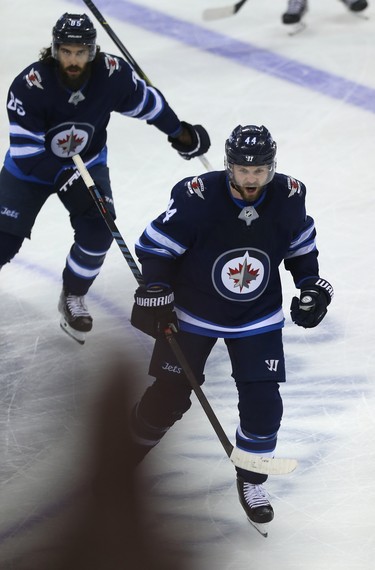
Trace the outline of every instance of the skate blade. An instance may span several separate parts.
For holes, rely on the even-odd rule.
[[[289,36],[294,36],[302,32],[306,29],[306,24],[302,21],[292,25],[290,30],[288,33]]]
[[[369,15],[365,14],[361,12],[351,12],[351,14],[360,19],[363,20],[367,21],[371,19],[370,18]]]
[[[86,336],[85,332],[78,331],[74,329],[68,324],[64,318],[63,316],[60,321],[60,326],[62,330],[82,346],[85,342]]]
[[[265,538],[269,537],[268,536],[268,531],[269,523],[256,523],[252,521],[249,517],[247,517],[249,522],[257,531],[260,534]]]

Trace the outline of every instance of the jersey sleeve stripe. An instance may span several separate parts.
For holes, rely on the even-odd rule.
[[[154,227],[152,223],[147,226],[147,227],[144,233],[148,238],[158,246],[165,248],[171,252],[176,256],[180,256],[186,252],[187,248],[177,242],[178,241],[173,240],[168,236],[162,233]]]

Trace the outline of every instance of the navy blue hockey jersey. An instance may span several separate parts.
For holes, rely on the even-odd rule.
[[[109,54],[101,53],[98,59],[93,62],[91,74],[86,83],[74,93],[62,84],[58,75],[57,66],[41,61],[33,63],[16,77],[9,90],[7,105],[10,127],[10,147],[5,158],[5,167],[15,176],[37,182],[48,184],[52,184],[64,167],[73,166],[71,158],[74,154],[80,153],[87,166],[106,162],[107,127],[112,111],[131,117],[145,120],[170,136],[177,133],[180,127],[180,121],[159,91],[138,78],[128,63],[121,58]]]
[[[305,212],[305,186],[293,178],[277,173],[256,202],[251,204],[236,199],[232,196],[225,170],[182,180],[173,189],[167,210],[148,225],[136,245],[136,253],[142,265],[142,272],[146,284],[169,284],[175,292],[175,304],[181,330],[216,337],[238,337],[265,332],[283,327],[282,295],[279,267],[282,262],[292,274],[296,287],[300,287],[304,280],[318,277],[318,253],[315,241],[316,232],[313,219]]]

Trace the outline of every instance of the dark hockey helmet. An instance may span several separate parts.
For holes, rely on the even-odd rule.
[[[232,132],[226,142],[225,147],[226,158],[228,163],[243,165],[264,165],[271,164],[275,161],[276,151],[276,145],[269,131],[263,126],[248,125],[243,127],[239,124]]]
[[[62,44],[78,44],[87,45],[89,48],[89,61],[91,61],[95,58],[96,52],[96,39],[97,33],[92,22],[86,14],[76,14],[64,13],[58,20],[52,31],[52,47],[51,45],[52,56],[56,59],[58,59],[58,47]]]
[[[273,178],[276,166],[276,161],[275,161],[277,146],[270,133],[263,125],[259,127],[254,125],[250,125],[244,126],[238,125],[231,133],[225,144],[225,165],[231,180],[232,176],[232,164],[247,166],[260,166],[269,165],[270,173],[266,183],[270,182]]]

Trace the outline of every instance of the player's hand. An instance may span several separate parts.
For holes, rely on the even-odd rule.
[[[72,218],[82,214],[91,210],[97,215],[97,209],[93,200],[78,170],[74,168],[65,168],[56,179],[54,184],[54,188],[60,200],[68,210]],[[101,188],[97,185],[96,185],[99,192]]]
[[[173,291],[169,288],[164,288],[160,286],[155,286],[148,288],[145,286],[139,286],[134,295],[135,302],[133,306],[131,317],[131,323],[134,327],[155,338],[165,335],[165,330],[170,327],[174,332],[178,332],[178,323],[176,314],[174,310],[174,296]]]
[[[169,136],[168,139],[174,149],[179,153],[181,157],[187,160],[200,156],[206,153],[210,147],[211,144],[209,135],[202,125],[192,125],[181,120],[182,131],[178,137],[173,137]]]
[[[65,193],[74,188],[74,186],[81,187],[83,183],[80,173],[77,169],[73,168],[67,168],[62,171],[55,181],[55,187],[57,191],[61,193]]]
[[[305,328],[312,328],[318,325],[327,313],[327,307],[330,303],[333,296],[333,288],[329,282],[319,278],[311,285],[304,285],[301,291],[300,298],[294,297],[291,304],[291,318],[294,323]]]

